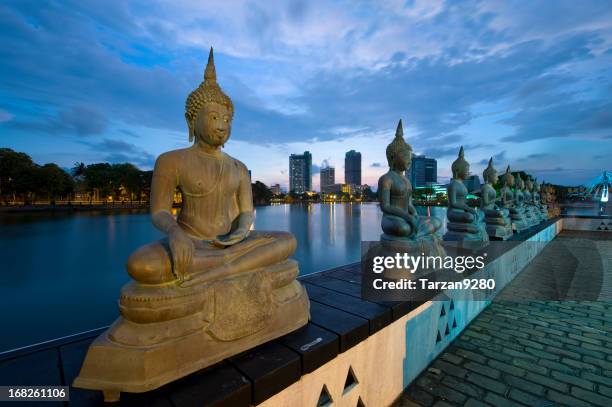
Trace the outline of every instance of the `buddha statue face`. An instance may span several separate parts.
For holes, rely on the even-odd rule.
[[[197,142],[202,142],[216,148],[224,145],[230,136],[231,126],[231,122],[234,110],[231,100],[221,89],[216,80],[216,72],[214,64],[214,57],[212,48],[211,48],[206,68],[204,74],[204,80],[188,97],[186,101],[186,109],[185,116],[189,129],[189,140],[193,141],[194,135]]]
[[[394,154],[392,161],[388,163],[391,168],[398,171],[405,171],[410,168],[411,162],[412,152],[407,149],[403,149]]]
[[[205,143],[213,147],[219,147],[224,145],[230,137],[232,115],[228,107],[211,101],[203,106],[198,113],[194,121],[194,134],[197,141]]]
[[[495,184],[498,180],[498,174],[496,170],[493,166],[492,157],[489,161],[487,168],[485,169],[483,173],[483,177],[486,183]]]
[[[497,171],[494,170],[490,172],[485,172],[483,175],[484,178],[487,183],[494,184],[498,182],[499,178]]]

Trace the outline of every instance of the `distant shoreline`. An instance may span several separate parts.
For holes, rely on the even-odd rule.
[[[141,202],[125,203],[121,203],[98,203],[92,204],[88,203],[56,204],[55,205],[49,204],[5,205],[0,205],[0,213],[13,213],[36,212],[67,212],[90,211],[107,211],[133,209],[149,209],[149,202]]]

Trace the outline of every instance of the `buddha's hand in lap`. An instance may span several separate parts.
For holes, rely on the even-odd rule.
[[[248,236],[249,230],[245,229],[239,228],[225,235],[216,236],[218,237],[210,242],[211,244],[217,247],[222,247],[220,248],[231,246],[240,242]]]
[[[184,281],[187,275],[187,271],[192,262],[194,250],[194,243],[183,231],[178,230],[169,234],[169,244],[172,256],[172,270],[175,277],[180,281]]]

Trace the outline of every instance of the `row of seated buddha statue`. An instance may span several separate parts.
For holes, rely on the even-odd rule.
[[[465,157],[464,147],[460,148],[458,156],[451,166],[453,176],[447,188],[448,202],[446,232],[443,236],[439,236],[438,231],[442,225],[441,220],[433,216],[419,215],[413,204],[413,193],[410,181],[405,177],[405,171],[410,168],[412,159],[412,148],[403,138],[402,122],[400,119],[393,142],[386,149],[389,171],[379,178],[378,193],[380,207],[383,213],[381,242],[389,244],[402,245],[426,254],[441,255],[445,252],[442,241],[459,243],[462,247],[477,249],[484,246],[491,240],[505,240],[551,217],[546,204],[541,198],[540,186],[529,177],[524,181],[519,174],[513,176],[509,166],[502,178],[503,185],[498,195],[495,185],[499,182],[498,171],[494,168],[492,157],[483,173],[484,183],[478,193],[480,197],[480,208],[468,205],[468,190],[464,182],[468,178],[470,166]],[[550,193],[546,199],[552,200]]]
[[[469,173],[469,163],[465,160],[463,147],[461,147],[458,158],[452,165],[453,177],[448,186],[447,232],[444,236],[445,241],[474,242],[469,247],[478,247],[477,242],[481,242],[481,246],[490,240],[505,240],[509,238],[515,233],[519,233],[549,218],[546,205],[541,202],[540,186],[529,177],[524,181],[520,174],[514,175],[508,166],[502,178],[503,185],[500,191],[499,198],[494,186],[498,183],[499,178],[491,157],[483,173],[484,183],[478,192],[480,196],[480,209],[466,205],[468,192],[464,182]]]

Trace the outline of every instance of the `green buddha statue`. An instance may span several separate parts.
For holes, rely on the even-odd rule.
[[[496,170],[493,166],[493,158],[490,158],[488,165],[483,174],[484,184],[481,189],[481,210],[485,216],[484,220],[486,224],[486,230],[488,235],[491,240],[505,240],[512,236],[513,232],[509,213],[508,209],[500,207],[498,203],[496,190],[493,186],[498,180],[498,174]]]
[[[555,189],[551,184],[547,183],[543,183],[542,187],[543,193],[543,197],[545,197],[544,202],[547,206],[548,218],[552,218],[558,216],[560,213],[560,209],[556,202],[556,193]]]
[[[518,207],[515,200],[515,195],[513,188],[515,185],[515,180],[509,166],[508,166],[505,173],[502,178],[503,184],[500,194],[500,201],[503,208],[508,209],[510,215],[513,231],[518,232],[525,230],[528,226],[524,218],[522,208]]]
[[[537,225],[540,221],[538,210],[533,200],[533,182],[530,176],[527,176],[525,183],[525,188],[524,192],[526,212],[526,216],[528,221],[531,226]]]
[[[534,186],[533,199],[538,209],[539,214],[538,215],[541,221],[547,220],[548,218],[548,214],[546,206],[542,201],[540,192],[541,188],[539,184],[536,179],[535,181],[534,179]]]
[[[474,242],[482,242],[482,244],[470,244],[470,248],[477,248],[485,243],[489,241],[484,220],[484,214],[476,208],[468,206],[467,201],[468,190],[464,183],[465,179],[469,176],[469,163],[465,160],[463,147],[461,147],[457,158],[453,163],[451,168],[453,176],[447,188],[448,201],[447,218],[447,231],[443,238],[445,241]]]
[[[515,182],[513,177],[508,179],[512,181],[511,186],[515,186],[514,195],[514,206],[510,209],[511,219],[513,224],[513,228],[516,232],[520,232],[530,227],[530,224],[526,217],[524,201],[525,199],[523,191],[524,186],[522,178],[517,174]]]
[[[119,302],[120,318],[91,345],[75,386],[103,390],[106,401],[118,400],[120,391],[135,392],[148,391],[260,344],[288,333],[306,324],[309,318],[309,302],[306,292],[296,279],[299,272],[297,262],[289,258],[296,250],[296,239],[288,232],[266,232],[253,230],[254,213],[250,179],[247,166],[221,150],[230,137],[234,109],[230,98],[224,94],[216,80],[212,47],[202,82],[187,98],[185,116],[188,126],[191,146],[162,154],[155,163],[151,191],[151,222],[168,237],[140,248],[127,259],[127,272],[133,280],[122,288]],[[182,193],[182,207],[176,219],[171,212],[176,188]]]
[[[432,255],[443,254],[444,251],[435,232],[441,227],[441,222],[438,218],[419,215],[412,201],[412,188],[410,182],[404,175],[406,170],[410,168],[412,157],[412,147],[404,141],[402,121],[400,120],[397,126],[394,140],[387,147],[386,154],[389,167],[389,171],[379,178],[378,187],[378,192],[380,207],[383,213],[381,225],[383,233],[380,240],[387,241],[403,242],[407,244],[414,242],[419,243],[419,250]]]

